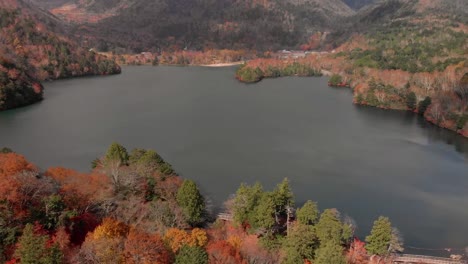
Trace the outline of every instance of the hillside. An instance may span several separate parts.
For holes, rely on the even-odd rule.
[[[379,217],[375,222],[367,243],[362,242],[353,235],[357,225],[350,217],[342,215],[336,208],[320,210],[318,204],[310,200],[296,207],[290,183],[286,178],[272,190],[265,190],[259,182],[254,185],[241,184],[235,195],[227,203],[226,213],[216,220],[209,208],[208,200],[203,196],[194,180],[180,178],[163,158],[153,150],[135,149],[129,152],[121,145],[113,143],[102,157],[93,161],[93,168],[88,174],[61,167],[55,167],[42,171],[24,157],[6,148],[0,149],[0,254],[0,263],[114,263],[137,264],[143,263],[180,264],[243,264],[250,263],[289,264],[309,263],[326,264],[357,264],[372,263],[370,257],[380,263],[390,264],[387,254],[404,250],[401,236],[387,217]],[[382,241],[381,236],[389,238]]]
[[[375,3],[364,8],[348,20],[342,29],[333,33],[329,38],[334,41],[335,53],[321,54],[312,54],[304,58],[279,61],[274,59],[250,61],[237,72],[238,79],[245,81],[257,81],[265,77],[273,77],[293,75],[303,75],[303,69],[325,70],[326,72],[338,74],[335,78],[340,86],[349,86],[353,88],[355,103],[387,109],[409,110],[418,112],[431,122],[439,126],[450,129],[468,137],[468,92],[465,81],[468,70],[468,27],[466,21],[468,7],[459,1],[390,0]],[[311,71],[305,75],[315,75]]]
[[[345,3],[350,7],[355,10],[358,10],[363,7],[370,4],[375,2],[379,0],[344,0]]]
[[[0,42],[1,46],[0,53],[0,110],[8,109],[29,104],[42,99],[42,88],[40,81],[51,79],[65,78],[88,75],[120,73],[120,68],[116,63],[79,46],[69,39],[52,31],[63,32],[58,20],[49,14],[40,10],[34,9],[30,6],[20,1],[9,0],[0,2]]]
[[[227,48],[232,49],[277,49],[287,47],[295,47],[317,31],[329,31],[334,29],[340,21],[354,13],[349,7],[340,0],[325,1],[315,0],[291,0],[285,1],[271,0],[257,1],[233,0],[197,0],[193,1],[175,0],[160,0],[156,1],[142,0],[137,1],[123,0],[108,0],[106,1],[80,1],[70,2],[59,8],[51,9],[53,13],[62,18],[83,25],[78,28],[81,35],[89,36],[88,41],[95,44],[108,43],[111,48],[119,47],[132,49],[135,51],[166,48],[179,49]]]

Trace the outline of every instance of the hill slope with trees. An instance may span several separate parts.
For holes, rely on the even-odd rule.
[[[271,0],[254,1],[236,0],[196,0],[192,1],[176,0],[160,0],[156,1],[140,0],[113,0],[109,1],[71,1],[62,8],[50,10],[55,14],[67,20],[82,24],[78,28],[80,34],[91,37],[87,40],[96,44],[100,41],[104,42],[111,48],[123,48],[135,51],[174,48],[185,49],[223,48],[232,49],[254,49],[258,50],[283,48],[296,46],[317,31],[329,31],[337,27],[340,21],[355,13],[349,7],[340,0],[325,1],[313,0],[289,0],[285,1]],[[88,18],[76,18],[76,14],[90,15]],[[45,1],[35,0],[39,4]]]
[[[153,150],[135,149],[129,152],[121,145],[113,143],[102,157],[94,161],[92,171],[86,174],[57,166],[42,172],[22,156],[6,148],[0,149],[0,263],[96,263],[227,264],[265,263],[276,264],[283,263],[352,264],[369,263],[371,253],[381,263],[391,263],[391,254],[403,249],[400,235],[387,218],[382,217],[377,220],[365,243],[353,236],[356,225],[350,218],[342,215],[335,209],[319,210],[317,203],[309,201],[296,209],[293,193],[286,178],[271,191],[264,190],[260,183],[251,186],[242,184],[232,199],[227,202],[227,210],[233,217],[233,221],[214,220],[212,212],[208,212],[205,200],[194,181],[180,178],[168,163]]]
[[[27,105],[42,99],[42,86],[39,82],[50,79],[56,79],[90,75],[99,75],[119,73],[121,69],[115,62],[79,46],[68,38],[60,34],[54,33],[53,28],[60,32],[60,25],[57,19],[44,12],[35,10],[21,1],[9,0],[4,0],[0,4],[0,111],[16,107]]]

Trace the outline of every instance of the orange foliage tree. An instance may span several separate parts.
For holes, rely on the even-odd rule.
[[[92,205],[100,201],[104,197],[110,193],[111,189],[109,178],[105,175],[97,173],[85,174],[69,169],[58,167],[50,168],[45,172],[45,175],[49,176],[57,181],[60,185],[60,194],[64,197],[64,201],[67,206],[76,210],[80,213],[83,213],[89,210]]]
[[[29,210],[40,205],[43,198],[53,192],[53,184],[44,177],[39,177],[36,167],[30,163],[22,156],[15,153],[8,153],[6,154],[0,154],[0,201],[6,201],[12,206],[17,218],[27,215]]]
[[[129,231],[129,226],[110,218],[106,218],[101,225],[96,228],[93,233],[89,234],[88,235],[80,250],[79,254],[77,256],[80,261],[86,261],[92,263],[124,263],[124,256],[123,254],[125,238]]]
[[[238,249],[237,249],[226,241],[222,240],[212,243],[208,244],[207,249],[209,256],[209,260],[210,264],[243,264],[248,262],[243,260],[240,253]]]
[[[131,229],[126,240],[124,250],[125,262],[129,264],[141,264],[157,263],[164,264],[172,262],[172,255],[170,251],[166,248],[160,236],[156,234],[149,234],[135,229]]]

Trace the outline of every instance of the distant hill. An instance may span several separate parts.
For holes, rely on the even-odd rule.
[[[390,22],[397,19],[400,20],[404,19],[408,20],[418,18],[441,18],[453,20],[466,23],[468,18],[468,5],[466,0],[452,0],[448,1],[442,0],[387,0],[383,1],[378,1],[367,6],[358,11],[353,18],[353,24],[364,24],[365,26],[380,25]]]
[[[104,1],[70,1],[61,7],[50,10],[56,15],[62,18],[83,25],[78,29],[81,35],[92,36],[87,40],[93,43],[100,41],[108,43],[114,47],[129,47],[135,51],[153,48],[164,48],[173,47],[194,49],[211,48],[250,49],[276,49],[284,47],[296,47],[317,31],[330,31],[335,29],[343,19],[354,14],[354,11],[340,0],[330,0],[326,1],[316,0],[260,0],[254,1],[238,0],[106,0]],[[44,0],[34,0],[38,4],[48,2]]]
[[[359,10],[356,15],[349,19],[346,26],[332,36],[335,40],[341,37],[344,43],[354,34],[363,34],[368,42],[353,50],[350,56],[359,66],[366,66],[387,69],[400,69],[411,72],[420,72],[425,71],[430,72],[437,70],[443,71],[449,65],[456,64],[466,60],[466,50],[468,43],[468,30],[466,26],[466,20],[468,16],[467,6],[465,0],[453,0],[449,1],[437,0],[388,0],[374,3]]]

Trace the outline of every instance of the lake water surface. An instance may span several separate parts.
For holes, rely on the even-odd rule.
[[[468,244],[468,140],[448,131],[434,127],[411,113],[382,110],[352,105],[352,93],[347,89],[336,89],[327,87],[325,78],[285,78],[265,80],[255,85],[241,84],[234,79],[234,68],[164,67],[125,67],[122,75],[68,80],[46,83],[45,101],[28,107],[0,113],[0,146],[10,147],[44,169],[51,166],[65,166],[88,172],[91,160],[102,155],[113,141],[120,142],[130,150],[135,147],[156,149],[184,177],[194,179],[214,204],[220,206],[238,187],[241,182],[253,183],[258,180],[267,188],[272,188],[286,176],[290,179],[298,205],[309,199],[317,201],[321,209],[334,207],[355,219],[358,225],[358,234],[363,238],[369,231],[373,221],[380,215],[389,216],[393,224],[401,230],[408,246],[431,248],[465,248]]]

